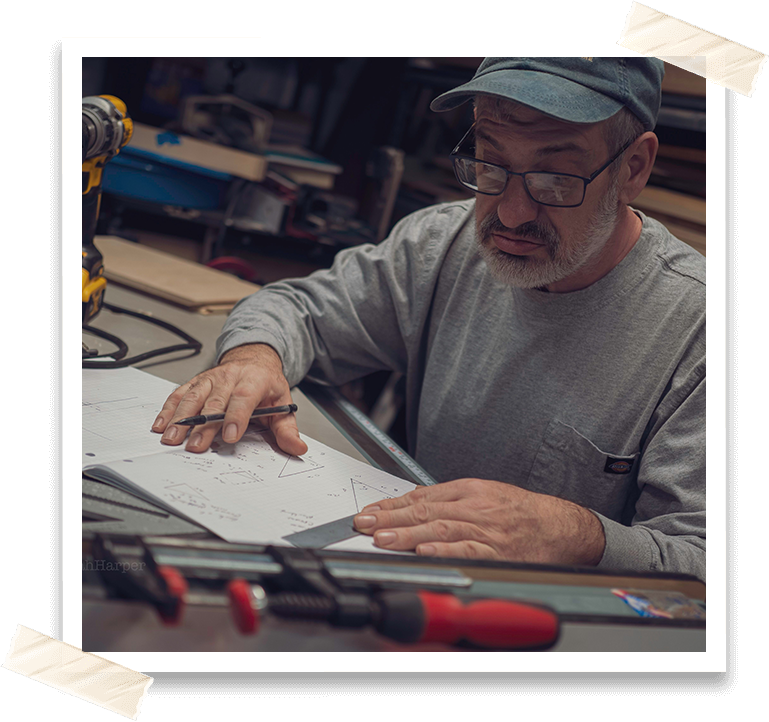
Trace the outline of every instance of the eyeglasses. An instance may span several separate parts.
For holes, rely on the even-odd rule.
[[[532,171],[521,173],[512,172],[499,165],[486,162],[460,152],[462,146],[473,133],[475,124],[469,130],[451,153],[455,174],[459,183],[475,192],[487,195],[500,195],[505,191],[510,176],[519,176],[523,178],[523,185],[529,197],[538,204],[557,207],[577,207],[583,203],[587,185],[593,181],[617,159],[634,141],[629,142],[599,169],[587,178],[573,174]]]

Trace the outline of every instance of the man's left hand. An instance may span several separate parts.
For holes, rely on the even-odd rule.
[[[375,544],[385,549],[401,551],[415,550],[419,555],[548,563],[596,565],[604,554],[605,540],[602,524],[592,512],[571,502],[555,497],[528,491],[516,486],[496,481],[476,479],[460,479],[428,487],[420,487],[398,498],[383,500],[367,506],[355,518],[355,527],[362,533],[374,535]]]

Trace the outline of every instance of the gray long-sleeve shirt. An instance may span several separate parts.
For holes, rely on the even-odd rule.
[[[332,268],[304,278],[274,283],[238,303],[228,319],[218,343],[219,355],[240,344],[263,342],[276,348],[291,386],[305,378],[337,385],[376,370],[391,369],[405,374],[408,443],[412,454],[439,482],[466,477],[493,479],[570,500],[594,511],[603,525],[607,544],[599,568],[690,573],[705,579],[705,258],[673,236],[660,223],[636,211],[644,224],[639,240],[622,262],[603,278],[583,290],[559,294],[510,287],[493,279],[476,248],[473,200],[426,208],[402,220],[383,243],[340,251]]]

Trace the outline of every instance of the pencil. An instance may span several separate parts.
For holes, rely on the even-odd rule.
[[[250,419],[272,415],[292,413],[297,411],[297,404],[290,404],[282,406],[259,408],[254,410],[251,415]],[[209,415],[199,415],[186,418],[172,423],[185,426],[195,426],[217,421],[222,421],[225,417],[224,413]]]

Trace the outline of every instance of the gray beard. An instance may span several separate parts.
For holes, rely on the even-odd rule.
[[[586,270],[596,263],[600,254],[614,231],[618,218],[619,205],[618,200],[619,190],[614,184],[600,202],[584,233],[578,238],[573,239],[569,248],[564,248],[561,238],[554,228],[535,222],[526,223],[513,230],[513,235],[545,244],[548,256],[546,260],[535,259],[529,256],[515,256],[499,250],[493,242],[492,233],[496,232],[510,235],[511,230],[502,224],[495,212],[481,220],[477,220],[477,237],[480,252],[494,278],[508,285],[523,288],[539,288],[561,280],[580,270]]]

